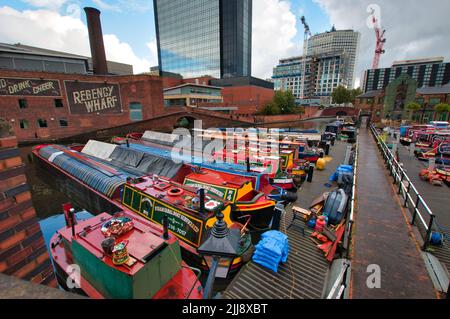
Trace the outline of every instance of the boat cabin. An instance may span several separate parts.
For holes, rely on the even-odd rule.
[[[73,227],[65,227],[59,231],[59,243],[52,244],[52,254],[61,271],[68,271],[63,267],[73,264],[79,265],[81,278],[80,287],[89,297],[118,298],[124,299],[137,298],[168,298],[172,297],[185,298],[201,297],[196,289],[190,296],[191,287],[187,287],[181,279],[184,274],[179,243],[175,237],[163,239],[161,230],[157,230],[126,213],[122,212],[113,216],[103,213],[87,220],[80,221]],[[122,227],[123,233],[117,232],[111,237],[110,228],[113,223],[127,224],[126,230]]]

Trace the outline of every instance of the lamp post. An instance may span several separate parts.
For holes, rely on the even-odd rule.
[[[215,278],[226,278],[229,272],[233,259],[237,256],[241,234],[239,229],[229,229],[227,225],[223,220],[224,216],[220,210],[216,215],[216,221],[211,229],[207,232],[207,238],[203,244],[198,248],[198,252],[202,254],[209,268],[209,272],[203,295],[203,299],[210,299],[212,295],[212,289],[214,284]]]

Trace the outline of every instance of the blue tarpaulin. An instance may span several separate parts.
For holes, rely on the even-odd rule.
[[[343,180],[343,176],[345,175],[349,175],[352,176],[353,174],[353,166],[351,165],[340,165],[332,175],[330,176],[329,181],[331,182],[335,181],[340,182]]]
[[[280,262],[285,263],[287,260],[289,250],[288,239],[287,235],[275,230],[271,230],[262,234],[260,242],[255,246],[255,252],[252,259],[255,263],[259,264],[275,272],[278,270],[278,266]]]

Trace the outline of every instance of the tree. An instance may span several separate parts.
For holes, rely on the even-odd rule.
[[[440,103],[436,105],[435,104],[434,109],[436,113],[437,114],[441,115],[441,114],[450,112],[450,105],[445,103]]]
[[[357,87],[359,88],[353,89],[350,91],[351,98],[351,102],[353,102],[354,104],[354,102],[358,96],[362,94],[363,93],[361,89],[361,88]]]
[[[333,90],[332,95],[332,102],[337,104],[348,103],[352,101],[352,98],[351,91],[340,85]]]
[[[277,115],[281,113],[280,108],[272,101],[268,103],[264,105],[264,106],[259,113],[262,115]]]
[[[276,91],[272,101],[264,105],[264,106],[258,114],[267,115],[290,114],[295,114],[301,112],[300,108],[296,106],[295,100],[295,96],[293,95],[292,91],[288,90],[286,91]]]
[[[415,112],[416,112],[421,109],[421,105],[415,102],[410,102],[406,105],[406,109],[409,111],[411,111],[411,118],[412,116]]]

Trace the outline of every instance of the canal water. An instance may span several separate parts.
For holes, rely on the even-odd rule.
[[[36,160],[33,158],[32,151],[33,146],[20,147],[21,156],[26,166],[26,174],[32,197],[33,202],[47,246],[51,237],[58,229],[62,228],[65,224],[64,216],[62,212],[62,204],[70,202],[76,210],[78,220],[87,219],[94,216],[86,211],[81,201],[75,202],[74,198],[64,193],[57,183],[55,184],[52,176],[44,171],[36,165]],[[314,129],[323,130],[326,124],[332,120],[326,119],[318,119],[302,123],[299,129]]]

